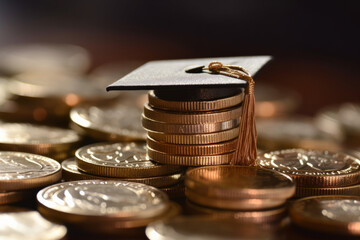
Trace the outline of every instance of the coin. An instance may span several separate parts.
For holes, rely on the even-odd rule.
[[[65,160],[61,163],[63,172],[63,178],[65,181],[84,180],[98,179],[99,180],[109,180],[107,181],[115,180],[135,182],[146,184],[155,187],[160,187],[158,188],[170,186],[176,184],[181,181],[183,177],[183,173],[179,173],[168,175],[151,177],[141,178],[112,178],[104,176],[100,176],[92,175],[80,171],[77,166],[75,158]]]
[[[38,212],[34,211],[22,211],[18,212],[12,212],[0,213],[0,219],[1,225],[0,238],[3,239],[20,240],[24,239],[31,240],[59,240],[64,239],[67,233],[67,230],[65,226],[53,223],[48,221],[41,216]]]
[[[150,119],[157,121],[169,123],[182,124],[200,124],[209,123],[222,122],[236,119],[240,117],[242,112],[242,108],[238,106],[230,108],[224,110],[208,112],[192,113],[185,113],[165,111],[154,109],[147,104],[144,104],[144,116]]]
[[[0,189],[4,191],[11,191],[27,189],[32,188],[42,187],[51,184],[60,180],[61,178],[61,167],[59,163],[49,158],[42,156],[28,153],[16,152],[0,152]]]
[[[19,98],[19,101],[30,101],[34,103],[41,103],[49,107],[61,107],[69,111],[69,108],[77,105],[81,103],[90,103],[107,102],[116,99],[118,95],[108,94],[104,91],[103,86],[100,86],[86,79],[82,76],[62,73],[63,74],[53,73],[36,73],[25,73],[14,76],[8,85],[8,91]]]
[[[137,143],[134,142],[130,143],[102,143],[85,146],[77,150],[75,154],[77,159],[77,165],[79,169],[85,172],[99,176],[116,177],[139,178],[166,175],[182,171],[182,168],[178,166],[164,165],[150,161],[146,154],[146,145],[143,143]]]
[[[80,142],[81,139],[80,136],[71,130],[62,129],[54,127],[41,126],[23,123],[5,123],[0,125],[0,149],[4,150],[8,150],[30,152],[38,154],[49,155],[55,154],[60,152],[69,151]]]
[[[27,200],[32,200],[33,197],[35,199],[36,192],[32,190],[28,190],[24,191],[24,190],[22,191],[18,191],[4,192],[0,192],[0,205],[3,205],[15,203]]]
[[[175,144],[209,144],[223,142],[231,140],[239,136],[239,128],[232,128],[232,129],[214,133],[196,134],[168,134],[159,132],[149,131],[148,129],[148,136],[153,139],[159,141]]]
[[[296,110],[299,105],[300,101],[299,95],[295,92],[291,91],[291,89],[278,89],[268,85],[262,84],[257,83],[255,95],[256,99],[256,111],[255,113],[257,117],[271,117],[288,115]]]
[[[236,119],[222,122],[218,122],[202,124],[174,124],[163,122],[155,121],[150,119],[143,115],[142,116],[142,125],[146,130],[150,131],[166,133],[173,134],[193,134],[212,133],[231,129],[235,128],[239,125],[240,119]]]
[[[253,167],[233,166],[225,165],[223,166],[211,166],[201,167],[189,170],[186,174],[185,183],[186,187],[192,190],[210,197],[214,197],[230,199],[237,198],[254,198],[258,199],[273,198],[278,198],[285,199],[291,197],[295,192],[295,185],[291,178],[284,174],[275,171]]]
[[[309,187],[297,187],[295,197],[299,198],[312,196],[327,195],[346,195],[359,196],[360,194],[360,185],[359,184],[345,187],[331,187],[327,188]]]
[[[186,156],[186,155],[190,156],[197,155],[215,155],[227,153],[235,151],[237,146],[237,139],[232,140],[230,141],[212,144],[200,145],[188,145],[172,144],[161,142],[155,140],[148,136],[147,141],[148,147],[157,151],[166,153],[172,155],[182,155]]]
[[[138,108],[119,104],[111,107],[89,106],[77,107],[71,110],[70,115],[71,120],[78,126],[82,128],[86,134],[95,139],[102,140],[119,141],[146,140],[146,132],[141,125],[141,115],[142,111]]]
[[[360,235],[360,196],[317,196],[315,197],[310,197],[297,200],[290,207],[289,212],[291,219],[295,224],[312,230],[330,233]]]
[[[195,240],[222,239],[222,240],[255,239],[275,239],[275,231],[279,228],[274,226],[263,224],[247,224],[235,219],[215,219],[210,217],[200,216],[180,217],[167,220],[168,221],[160,221],[149,225],[146,229],[146,235],[151,240],[156,240],[169,239],[178,240],[182,239]]]
[[[283,150],[264,153],[258,157],[257,164],[264,168],[271,169],[290,175],[296,182],[297,186],[302,187],[339,187],[352,185],[360,183],[360,160],[352,156],[343,153],[315,150],[293,149],[286,149],[288,150]]]
[[[333,106],[320,110],[317,114],[314,121],[317,128],[321,131],[329,135],[340,142],[342,142],[346,139],[346,135],[345,131],[342,126],[339,114],[339,106]]]
[[[258,133],[258,147],[267,150],[274,150],[292,148],[309,148],[313,149],[337,151],[342,149],[338,142],[330,136],[320,131],[311,119],[303,117],[287,117],[289,118],[269,119],[258,119],[256,122]]]
[[[161,190],[166,193],[169,197],[171,199],[175,199],[184,198],[185,196],[185,187],[183,183],[184,182],[182,182],[175,185],[166,187],[158,188]]]
[[[189,112],[212,111],[229,108],[240,104],[243,98],[243,94],[239,94],[231,97],[210,101],[169,101],[161,99],[155,96],[154,91],[150,91],[148,95],[149,101],[149,105],[157,109],[182,112]]]
[[[222,219],[233,218],[246,223],[266,223],[278,221],[282,219],[286,216],[286,208],[284,207],[255,211],[235,211],[223,209],[210,208],[201,206],[188,200],[186,202],[186,206],[190,211],[191,213],[196,214],[203,214],[210,215],[217,219]]]
[[[168,198],[165,193],[153,187],[144,184],[118,181],[86,180],[56,184],[43,189],[37,193],[38,206],[40,213],[47,218],[72,225],[79,225],[80,224],[88,226],[94,224],[103,225],[110,224],[115,222],[121,224],[122,221],[153,218],[165,213],[169,208],[169,203]]]
[[[150,147],[147,147],[147,152],[150,159],[156,162],[164,164],[176,165],[187,166],[195,166],[214,165],[229,164],[231,160],[233,157],[233,153],[228,153],[219,155],[205,156],[189,156],[171,155],[151,149]]]
[[[0,70],[10,75],[23,72],[57,72],[58,74],[66,72],[81,73],[85,72],[89,68],[90,62],[89,53],[83,48],[78,46],[65,44],[28,44],[24,45],[18,45],[8,46],[0,50]]]

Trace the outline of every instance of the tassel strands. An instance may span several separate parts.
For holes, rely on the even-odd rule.
[[[254,165],[255,161],[257,157],[257,133],[255,119],[255,104],[254,87],[255,83],[253,79],[249,73],[241,66],[225,65],[219,62],[213,62],[209,64],[208,68],[204,68],[204,70],[208,70],[212,73],[222,74],[227,76],[241,79],[246,80],[248,84],[246,88],[243,102],[243,106],[242,115],[239,128],[239,135],[237,143],[237,148],[233,158],[230,164],[236,165],[240,165],[247,166]]]

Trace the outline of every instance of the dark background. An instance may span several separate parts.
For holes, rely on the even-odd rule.
[[[359,101],[360,79],[359,51],[360,37],[359,30],[360,10],[355,1],[265,1],[256,0],[240,1],[139,1],[132,0],[118,1],[73,0],[69,1],[48,1],[9,0],[0,2],[0,47],[10,44],[42,42],[78,44],[88,49],[93,56],[93,67],[109,62],[118,61],[145,61],[157,59],[165,59],[222,56],[261,55],[267,54],[275,56],[275,60],[263,73],[257,81],[294,89],[302,95],[303,99],[299,112],[305,114],[312,114],[326,105],[350,101]]]

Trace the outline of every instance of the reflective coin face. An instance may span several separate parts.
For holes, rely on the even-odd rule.
[[[92,164],[104,166],[108,166],[128,168],[149,168],[160,165],[151,161],[146,154],[146,144],[142,143],[134,143],[121,143],[107,144],[109,143],[91,145],[80,148],[76,153],[77,158]]]
[[[32,240],[56,240],[63,239],[68,231],[65,226],[60,225],[52,223],[43,218],[38,212],[34,211],[25,211],[23,212],[12,212],[0,213],[0,238],[3,239],[21,240],[25,239]]]
[[[356,196],[337,196],[333,195],[331,196],[319,196],[300,199],[293,203],[290,208],[290,216],[295,222],[297,224],[309,227],[313,229],[354,234],[360,234],[360,197]]]
[[[38,202],[49,209],[65,213],[85,216],[134,217],[144,218],[145,217],[152,217],[162,213],[168,208],[168,198],[164,193],[157,189],[144,184],[117,181],[85,180],[83,181],[77,181],[58,184],[48,187],[40,191],[37,196]]]
[[[179,218],[174,218],[168,221],[163,221],[151,224],[147,227],[146,232],[147,237],[152,240],[165,239],[187,239],[191,240],[224,239],[228,240],[233,239],[272,239],[274,236],[274,230],[264,224],[259,225],[253,224],[246,224],[235,219],[216,219],[208,217],[177,217]]]
[[[73,122],[82,127],[86,129],[92,129],[100,132],[104,134],[116,136],[120,137],[124,137],[142,140],[146,140],[146,132],[143,128],[141,124],[141,118],[142,110],[138,108],[133,106],[121,105],[116,105],[118,106],[104,108],[92,106],[93,107],[82,107],[74,108],[71,112],[70,116]]]
[[[53,127],[42,126],[38,126],[29,124],[8,123],[0,125],[0,143],[13,144],[64,144],[76,142],[80,140],[80,138],[75,132],[71,130],[67,130]]]
[[[61,168],[60,164],[54,160],[49,158],[38,155],[28,153],[14,152],[0,152],[0,184],[6,184],[6,182],[10,182],[15,180],[22,181],[31,180],[51,175],[60,172]]]
[[[326,151],[307,150],[299,149],[290,149],[286,150],[275,151],[262,154],[258,159],[258,164],[263,167],[273,169],[285,173],[295,175],[315,175],[317,176],[322,175],[326,176],[348,174],[358,172],[360,168],[360,161],[357,159],[349,155],[341,153],[334,153]]]
[[[229,198],[243,198],[246,196],[251,196],[254,198],[268,198],[272,197],[281,198],[287,198],[293,195],[295,190],[295,185],[291,178],[286,175],[277,172],[255,167],[225,166],[210,166],[206,167],[196,168],[188,171],[186,175],[185,184],[187,187],[193,191],[201,192],[202,191],[210,197]]]

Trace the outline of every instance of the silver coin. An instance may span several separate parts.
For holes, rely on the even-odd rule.
[[[153,217],[165,212],[168,207],[168,199],[166,194],[155,188],[144,184],[120,181],[85,180],[62,183],[53,185],[42,190],[37,194],[37,199],[40,204],[51,210],[62,213],[85,216],[97,216],[123,218],[140,218]]]
[[[334,153],[326,151],[309,150],[299,149],[288,149],[284,150],[274,151],[262,154],[258,157],[257,164],[263,167],[282,172],[287,174],[298,175],[328,176],[346,174],[358,172],[360,169],[360,161],[354,157],[341,153]]]
[[[96,136],[102,139],[121,139],[125,138],[137,140],[146,140],[146,131],[142,127],[141,122],[141,118],[142,110],[134,106],[120,105],[115,106],[106,108],[93,106],[91,107],[77,107],[71,110],[70,117],[72,121],[81,127],[85,129],[93,130],[97,132]]]
[[[29,124],[21,123],[5,123],[0,125],[0,143],[7,144],[64,144],[78,142],[80,139],[79,135],[75,132],[71,130],[62,129],[54,127],[41,126]]]
[[[26,211],[24,212],[16,212],[0,213],[0,239],[5,240],[21,240],[25,239],[30,240],[57,240],[62,239],[66,236],[67,230],[65,226],[52,223],[43,218],[38,212],[34,211]]]
[[[39,155],[27,153],[17,152],[0,152],[0,189],[5,190],[16,190],[20,189],[33,188],[46,185],[58,181],[61,177],[61,165],[56,161],[52,159]]]

